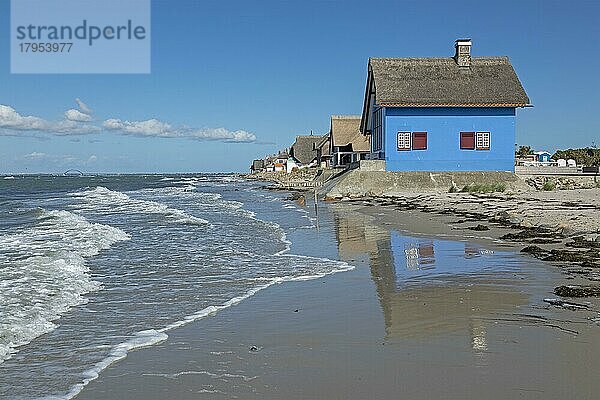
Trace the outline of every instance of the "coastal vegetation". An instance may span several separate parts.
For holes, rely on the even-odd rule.
[[[556,186],[552,181],[547,181],[543,184],[542,189],[545,191],[551,191],[555,190]]]
[[[483,193],[504,192],[506,189],[506,184],[502,183],[488,183],[490,184],[484,183],[486,184],[472,184],[464,186],[459,192],[466,193]]]
[[[519,157],[523,157],[534,154],[534,152],[531,146],[520,146],[516,152],[515,153],[516,156]]]
[[[554,160],[563,159],[574,159],[578,165],[593,166],[600,166],[600,149],[592,147],[588,147],[586,148],[573,149],[561,150],[557,150],[552,157]]]

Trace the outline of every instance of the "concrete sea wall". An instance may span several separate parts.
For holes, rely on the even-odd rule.
[[[392,196],[396,194],[410,192],[416,193],[425,192],[448,192],[451,187],[459,189],[471,185],[504,185],[507,191],[512,192],[533,190],[526,183],[514,174],[509,172],[401,172],[367,171],[356,169],[347,172],[327,183],[320,190],[321,195],[331,198],[374,196]]]

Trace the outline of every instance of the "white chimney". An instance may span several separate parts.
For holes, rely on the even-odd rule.
[[[459,39],[455,41],[455,54],[454,58],[459,67],[471,67],[471,45],[472,47],[471,39]]]

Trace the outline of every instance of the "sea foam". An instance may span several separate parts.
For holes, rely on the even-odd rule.
[[[129,235],[122,230],[106,225],[91,223],[84,218],[68,211],[50,211],[38,209],[38,217],[34,226],[19,233],[0,236],[0,246],[3,250],[0,262],[5,267],[0,270],[0,314],[3,318],[0,322],[0,363],[11,357],[18,347],[26,344],[35,338],[56,329],[55,321],[72,307],[86,302],[83,295],[99,288],[100,284],[92,280],[85,260],[108,248],[115,243],[129,239]]]
[[[202,218],[191,215],[181,210],[169,207],[168,205],[155,201],[139,199],[133,198],[126,194],[121,192],[111,190],[101,186],[82,192],[73,193],[72,196],[83,199],[87,204],[80,208],[87,210],[101,211],[114,214],[137,212],[162,215],[168,221],[181,224],[204,225],[209,225],[208,221]]]

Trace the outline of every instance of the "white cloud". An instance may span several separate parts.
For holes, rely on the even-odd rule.
[[[34,116],[24,116],[20,114],[12,107],[4,105],[0,105],[0,128],[13,131],[37,131],[45,133],[51,133],[59,135],[84,134],[99,132],[101,129],[96,126],[82,123],[78,121],[67,119],[56,122],[50,121]]]
[[[143,121],[125,121],[118,119],[108,119],[103,123],[103,127],[109,130],[118,131],[128,135],[173,138],[186,138],[200,140],[210,140],[232,142],[253,142],[257,139],[254,134],[242,130],[234,131],[230,131],[224,128],[209,129],[193,129],[185,127],[176,128],[167,123],[154,119]]]
[[[25,155],[24,158],[31,159],[39,159],[46,158],[47,156],[47,154],[42,152],[32,152],[32,153]]]
[[[32,116],[23,116],[17,112],[14,108],[4,105],[0,105],[0,127],[3,128],[19,130],[43,130],[47,128],[48,122],[42,119]]]
[[[101,131],[101,128],[97,126],[68,120],[64,120],[59,122],[53,123],[50,128],[45,131],[58,135],[81,135],[86,134],[97,133]]]
[[[92,110],[81,100],[78,98],[75,99],[75,100],[81,112],[90,115],[88,114],[92,114]]]
[[[110,130],[117,130],[127,134],[143,136],[170,137],[174,137],[178,136],[176,130],[175,131],[171,125],[162,122],[156,119],[152,119],[144,121],[137,121],[131,122],[118,119],[108,119],[103,123],[103,127]]]
[[[207,140],[221,140],[231,142],[253,142],[257,139],[255,135],[244,130],[230,131],[224,128],[218,128],[214,129],[204,129],[195,131],[188,137]]]
[[[88,122],[92,120],[92,118],[90,115],[86,114],[74,109],[69,109],[64,114],[66,119],[71,121],[80,122]]]
[[[87,113],[92,111],[81,100],[75,99],[82,110],[70,109],[65,112],[63,120],[55,121],[50,121],[39,117],[22,115],[13,108],[6,105],[0,105],[0,135],[21,135],[26,131],[34,133],[38,132],[62,136],[69,135],[81,135],[101,132],[103,130],[113,131],[121,134],[148,137],[177,138],[184,138],[196,140],[205,140],[239,143],[255,142],[257,138],[254,134],[243,130],[231,131],[224,128],[208,128],[198,129],[185,126],[176,127],[156,119],[152,119],[141,121],[129,121],[116,118],[107,119],[100,125],[94,121],[92,116]]]

